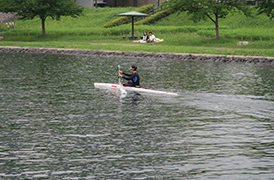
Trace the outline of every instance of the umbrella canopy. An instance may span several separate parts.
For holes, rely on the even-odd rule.
[[[134,39],[134,17],[139,17],[150,16],[148,14],[136,12],[134,11],[130,11],[132,12],[128,12],[115,15],[118,16],[128,16],[132,17],[132,39]]]
[[[150,16],[148,14],[136,12],[135,11],[132,11],[128,12],[115,15],[117,16],[135,16],[133,17],[138,16]]]

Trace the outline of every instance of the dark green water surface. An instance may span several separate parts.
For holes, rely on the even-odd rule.
[[[162,179],[270,179],[274,177],[274,66],[226,63],[190,62],[175,60],[146,59],[110,57],[76,56],[33,54],[0,53],[0,179]],[[138,66],[142,86],[153,89],[175,92],[180,96],[169,96],[129,93],[124,98],[119,92],[94,88],[93,82],[103,82],[116,83],[118,74],[116,67],[120,64],[123,71],[129,72],[128,68],[134,64]]]

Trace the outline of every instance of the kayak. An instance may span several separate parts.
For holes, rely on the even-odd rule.
[[[142,92],[147,93],[162,94],[169,95],[173,95],[177,96],[178,95],[177,93],[162,91],[150,89],[138,87],[133,87],[123,86],[122,84],[123,89],[127,91]],[[94,83],[95,88],[108,89],[120,89],[120,85],[117,83]]]

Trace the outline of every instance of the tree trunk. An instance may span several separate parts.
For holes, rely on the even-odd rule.
[[[215,14],[215,23],[216,35],[216,39],[219,39],[219,29],[218,18],[218,14]]]
[[[215,20],[208,14],[206,12],[207,17],[213,22],[214,22],[215,25],[216,35],[217,40],[219,37],[219,31],[218,16],[218,8],[217,10],[214,14],[215,16]]]
[[[45,26],[45,18],[41,18],[42,24],[42,34],[45,35],[46,35]]]

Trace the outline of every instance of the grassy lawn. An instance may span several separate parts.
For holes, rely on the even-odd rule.
[[[223,19],[220,23],[220,39],[214,39],[214,25],[209,21],[205,21],[197,23],[193,23],[186,14],[182,13],[179,15],[174,14],[151,25],[143,25],[135,26],[135,35],[142,35],[142,31],[153,31],[156,37],[165,39],[159,43],[135,43],[131,41],[122,39],[121,34],[125,35],[131,33],[131,25],[123,25],[118,27],[108,28],[103,28],[103,25],[109,21],[115,19],[115,14],[131,11],[136,8],[115,8],[85,9],[85,15],[79,18],[75,19],[68,17],[64,17],[58,22],[47,18],[46,25],[47,36],[41,36],[41,28],[40,21],[37,17],[33,20],[24,21],[16,20],[14,23],[18,26],[14,29],[2,29],[2,35],[4,39],[0,41],[0,46],[38,47],[57,48],[89,49],[100,50],[128,51],[149,52],[183,53],[237,55],[274,57],[274,22],[270,21],[266,16],[262,15],[251,18],[247,18],[240,14],[231,14],[227,19]],[[247,45],[243,46],[237,46],[237,42],[242,40],[251,42]]]

